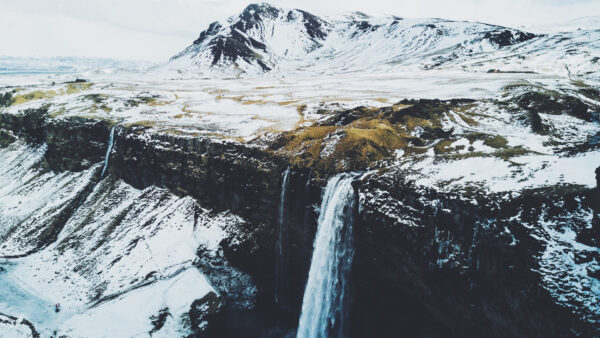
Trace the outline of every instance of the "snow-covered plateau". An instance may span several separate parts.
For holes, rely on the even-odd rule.
[[[295,337],[317,231],[322,194],[330,178],[352,171],[352,210],[332,210],[332,215],[351,214],[353,238],[351,268],[344,273],[351,299],[343,310],[351,337],[500,337],[599,336],[600,330],[600,18],[590,17],[529,31],[474,22],[370,16],[357,12],[335,17],[319,17],[303,11],[255,4],[227,20],[211,24],[199,38],[164,65],[81,58],[27,59],[0,57],[0,337]],[[333,337],[342,330],[330,319],[331,327],[317,329]]]

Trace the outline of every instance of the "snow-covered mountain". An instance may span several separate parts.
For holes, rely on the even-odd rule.
[[[372,71],[383,71],[413,69],[426,70],[440,68],[471,68],[475,71],[497,69],[515,71],[541,71],[539,64],[553,68],[560,64],[559,69],[583,68],[583,72],[593,72],[597,61],[589,50],[598,51],[600,46],[596,43],[581,50],[573,51],[573,44],[581,45],[583,35],[587,40],[591,34],[600,36],[598,31],[588,30],[545,35],[489,24],[438,19],[408,19],[395,16],[373,17],[357,12],[339,17],[319,17],[302,10],[277,8],[267,4],[252,4],[245,8],[241,14],[234,16],[223,22],[213,22],[191,45],[171,59],[171,66],[193,72],[204,72],[246,73],[254,75],[262,73],[341,73],[367,70]],[[546,53],[552,54],[552,65],[543,62]]]

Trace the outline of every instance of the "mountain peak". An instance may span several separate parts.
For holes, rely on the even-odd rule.
[[[242,11],[242,15],[255,15],[253,14],[263,15],[265,14],[275,16],[279,13],[280,9],[268,3],[252,3],[254,4],[250,4]]]
[[[274,70],[285,72],[310,69],[320,72],[346,71],[410,65],[425,69],[432,69],[456,60],[513,46],[538,37],[533,34],[514,29],[479,23],[434,19],[403,19],[395,16],[373,17],[361,12],[353,12],[336,19],[319,17],[303,10],[278,8],[266,3],[249,4],[240,14],[231,17],[225,22],[214,22],[185,50],[171,59],[185,68],[193,68],[205,72],[226,72],[258,74]]]
[[[277,18],[279,15],[281,10],[267,3],[259,3],[257,4],[251,4],[246,7],[239,16],[231,18],[233,19],[237,19],[233,26],[238,29],[244,32],[255,27],[257,23],[262,21],[266,19],[271,20]]]

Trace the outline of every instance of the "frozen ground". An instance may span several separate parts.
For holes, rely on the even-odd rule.
[[[233,78],[207,79],[169,79],[165,73],[156,71],[138,74],[123,74],[101,75],[94,74],[35,76],[14,76],[0,79],[0,90],[17,90],[16,95],[38,95],[34,98],[7,108],[6,112],[12,113],[49,104],[49,113],[58,118],[77,116],[107,119],[127,125],[138,124],[158,131],[196,136],[212,136],[243,141],[248,141],[271,132],[291,130],[304,125],[308,125],[319,118],[318,109],[326,107],[330,109],[350,108],[358,106],[383,106],[393,104],[404,98],[429,98],[446,99],[459,97],[478,99],[499,97],[505,85],[521,82],[525,80],[551,88],[570,88],[574,86],[570,79],[554,75],[504,73],[500,74],[472,73],[455,70],[434,70],[426,72],[373,73],[344,74],[337,76],[322,75],[310,76],[292,76],[283,78],[265,77],[237,79]],[[90,81],[87,85],[65,84],[80,76]]]

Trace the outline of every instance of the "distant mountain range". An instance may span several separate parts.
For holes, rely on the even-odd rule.
[[[421,70],[456,68],[473,71],[547,72],[597,76],[600,63],[597,56],[600,49],[600,29],[590,29],[590,23],[584,25],[587,29],[551,34],[536,34],[516,29],[489,24],[439,19],[407,19],[395,16],[373,17],[357,12],[338,17],[320,17],[299,9],[282,9],[266,4],[253,4],[246,7],[243,12],[224,21],[211,23],[191,45],[171,59],[170,65],[180,69],[195,72],[243,73],[256,75],[266,73],[340,73],[362,71]]]

